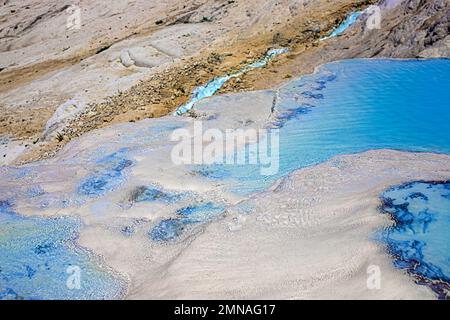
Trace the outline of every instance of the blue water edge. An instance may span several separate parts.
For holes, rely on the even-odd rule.
[[[382,206],[382,211],[391,215],[395,222],[394,226],[383,231],[380,238],[388,245],[388,250],[394,258],[395,266],[406,270],[416,278],[418,283],[427,285],[437,294],[440,299],[450,299],[450,181],[446,182],[415,182],[393,187],[381,194]]]
[[[119,299],[123,294],[124,283],[101,264],[99,260],[90,253],[76,245],[80,225],[79,221],[73,218],[54,218],[24,217],[15,213],[12,204],[7,201],[0,201],[0,300],[73,299]]]
[[[221,165],[199,166],[192,168],[193,173],[203,172],[205,177],[232,179],[233,186],[229,190],[244,195],[264,190],[276,180],[295,170],[324,162],[337,155],[352,154],[375,149],[394,149],[407,151],[430,152],[450,154],[450,60],[444,59],[419,61],[415,60],[402,61],[396,60],[348,60],[325,65],[318,73],[295,80],[281,89],[271,122],[268,126],[268,130],[279,129],[279,170],[272,175],[261,175],[261,165]]]

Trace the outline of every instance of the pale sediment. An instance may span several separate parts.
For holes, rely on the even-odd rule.
[[[430,299],[435,297],[428,288],[416,285],[407,274],[393,267],[384,247],[369,238],[379,229],[393,223],[378,211],[380,193],[391,185],[406,181],[450,179],[450,157],[443,155],[382,150],[336,157],[322,164],[299,170],[280,180],[269,190],[248,198],[227,193],[226,182],[209,180],[186,166],[180,168],[169,162],[171,146],[170,133],[177,128],[192,126],[193,119],[169,117],[139,121],[144,118],[164,116],[185,101],[191,89],[214,76],[236,69],[260,56],[268,47],[286,45],[292,49],[291,54],[263,69],[227,84],[222,92],[272,87],[328,61],[346,58],[384,56],[392,57],[447,56],[448,35],[442,36],[439,28],[445,21],[448,4],[407,1],[398,7],[386,8],[386,24],[378,31],[367,31],[362,21],[340,38],[321,43],[316,42],[350,11],[367,5],[370,1],[343,1],[339,10],[323,13],[325,3],[312,10],[320,21],[303,22],[301,34],[277,34],[267,42],[267,35],[256,40],[257,46],[251,51],[239,41],[240,36],[232,33],[232,55],[206,51],[197,56],[221,30],[208,21],[188,27],[197,40],[186,43],[196,48],[192,52],[183,48],[164,48],[157,38],[134,39],[108,47],[89,59],[90,66],[77,64],[55,74],[47,74],[40,84],[33,83],[7,92],[4,96],[25,110],[27,97],[20,95],[31,87],[40,92],[57,82],[64,90],[64,80],[82,74],[74,91],[67,96],[48,97],[46,111],[35,128],[23,126],[22,138],[62,137],[61,141],[49,140],[18,160],[28,162],[37,158],[48,157],[70,139],[81,136],[67,144],[54,158],[15,168],[5,167],[0,171],[4,182],[0,187],[3,196],[17,199],[17,212],[28,215],[77,215],[84,224],[79,241],[81,245],[103,256],[108,265],[129,278],[128,298],[173,298],[312,299],[319,298]],[[200,102],[199,118],[205,117],[208,128],[230,129],[249,124],[249,128],[260,128],[271,115],[275,92],[269,90],[231,96],[214,97],[214,105]],[[156,223],[177,219],[174,214],[192,206],[193,199],[219,212],[213,221],[182,226],[188,230],[172,243],[164,244],[150,241]],[[278,25],[281,14],[272,18],[262,15],[244,24],[254,37],[260,26]],[[86,89],[81,82],[94,83],[99,82],[98,71],[113,65],[110,76],[90,93],[79,93]],[[203,13],[211,9],[207,4],[190,15],[180,14],[176,22],[190,21],[201,22]],[[368,270],[374,266],[381,271],[381,288],[372,288],[368,282]],[[78,93],[77,101],[98,102],[78,114],[78,103],[70,101]],[[125,91],[105,102],[98,101],[114,92],[119,81]],[[14,132],[14,111],[12,106],[4,118]],[[178,26],[169,26],[173,47],[182,35],[182,31],[171,33]],[[30,186],[48,193],[29,196]],[[138,121],[95,130],[112,122],[125,122]],[[402,39],[397,33],[406,28],[409,32]],[[414,24],[423,32],[414,37]],[[227,48],[220,41],[213,50]],[[407,21],[413,15],[419,16],[414,23]],[[249,107],[236,110],[232,108],[240,104]],[[59,113],[48,112],[60,105]],[[26,147],[16,146],[18,155]],[[410,44],[419,38],[417,46]],[[368,46],[367,40],[377,43]],[[144,79],[150,81],[134,85]]]
[[[183,241],[164,245],[145,245],[147,234],[139,234],[123,242],[119,236],[100,226],[87,227],[81,234],[81,244],[103,255],[113,268],[129,275],[131,280],[128,298],[220,299],[224,298],[243,299],[431,299],[435,296],[428,288],[415,285],[408,275],[394,267],[382,244],[370,239],[379,230],[392,224],[388,216],[379,212],[379,194],[391,185],[406,181],[427,179],[444,180],[450,177],[450,158],[443,155],[406,153],[380,150],[357,155],[338,157],[318,166],[300,170],[283,179],[269,191],[263,193],[235,206],[228,207],[226,218],[211,223]],[[368,270],[372,266],[380,269],[381,289],[370,287]],[[252,206],[251,213],[241,212],[244,205]],[[115,244],[112,251],[111,243]]]

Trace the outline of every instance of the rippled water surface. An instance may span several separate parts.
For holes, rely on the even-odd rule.
[[[381,60],[349,60],[329,64],[321,68],[321,72],[292,82],[281,89],[272,122],[272,127],[280,128],[280,169],[277,175],[262,177],[258,166],[214,166],[208,170],[212,176],[219,176],[219,171],[225,176],[231,176],[238,181],[232,190],[244,194],[264,189],[275,180],[297,169],[323,162],[337,155],[356,153],[368,150],[388,148],[409,151],[450,153],[450,60],[405,61]]]

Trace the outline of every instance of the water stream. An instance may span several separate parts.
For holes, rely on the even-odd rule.
[[[333,38],[342,34],[351,26],[357,21],[360,16],[361,16],[362,12],[352,12],[347,16],[341,24],[332,31],[329,35],[324,37],[320,39],[322,41],[327,40],[331,38]]]
[[[287,52],[288,50],[285,48],[281,48],[277,49],[272,49],[267,52],[262,58],[246,66],[237,72],[227,75],[220,77],[215,78],[211,80],[204,85],[198,87],[193,90],[190,100],[185,104],[176,109],[175,115],[181,115],[192,109],[195,104],[200,101],[208,97],[212,96],[230,79],[239,77],[248,72],[254,69],[261,68],[265,66],[271,60],[276,56]]]

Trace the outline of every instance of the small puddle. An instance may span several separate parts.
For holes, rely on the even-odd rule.
[[[191,225],[206,223],[215,219],[222,214],[225,210],[224,206],[217,205],[211,202],[207,202],[188,206],[177,210],[177,218],[163,220],[154,227],[153,227],[149,233],[151,239],[156,242],[164,242],[174,240],[179,237],[186,228]]]
[[[97,197],[115,189],[123,182],[124,178],[123,171],[134,163],[131,160],[124,158],[128,149],[124,148],[99,160],[96,163],[99,168],[95,173],[86,177],[78,187],[78,194],[93,197]]]
[[[160,202],[166,204],[172,204],[177,202],[190,196],[188,193],[180,193],[168,192],[157,186],[141,186],[134,189],[131,193],[128,200],[129,200],[130,204],[144,202]]]

